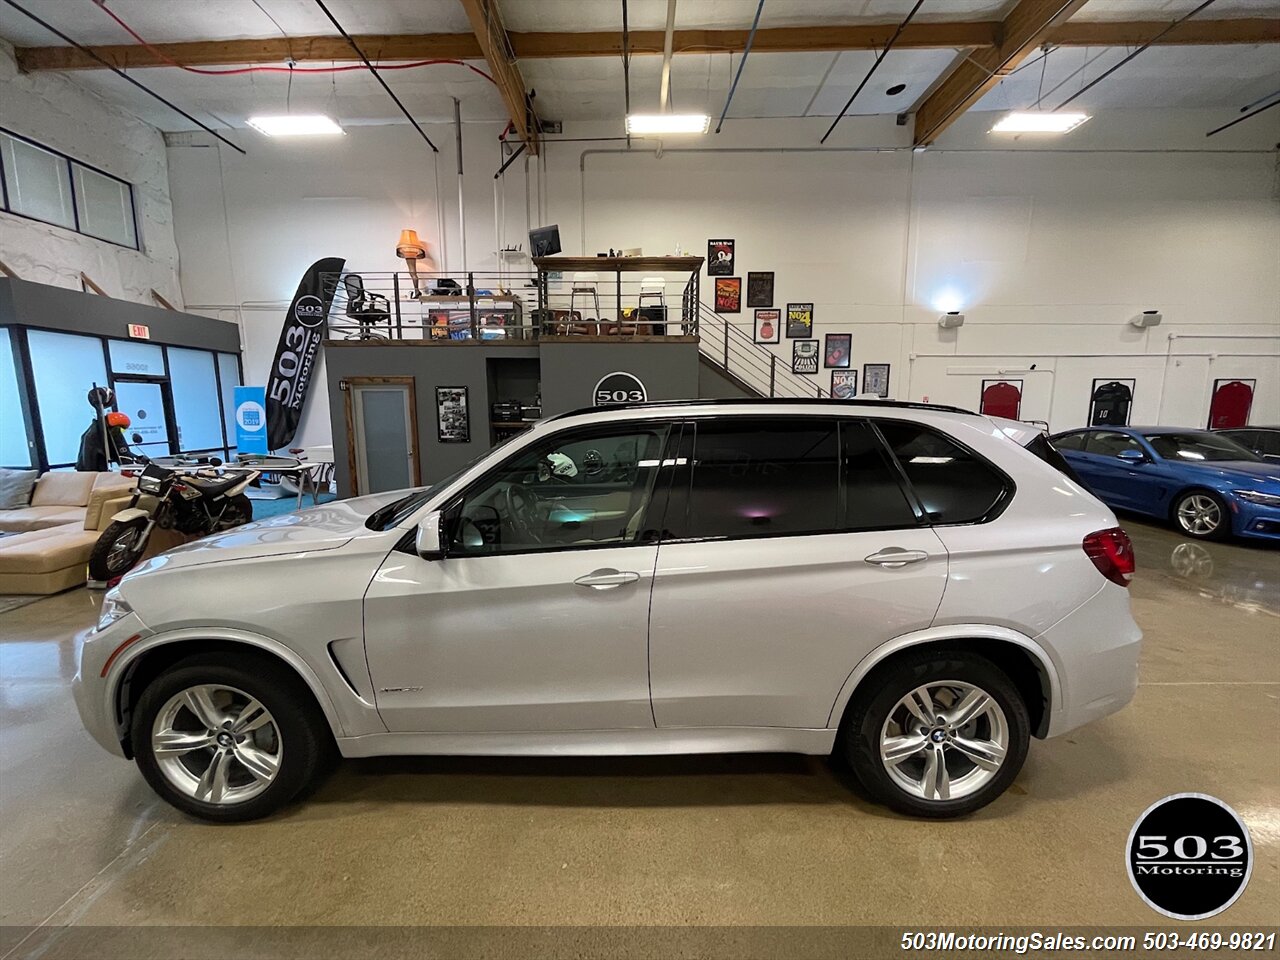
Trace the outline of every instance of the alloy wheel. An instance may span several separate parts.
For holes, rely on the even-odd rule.
[[[267,790],[278,774],[284,749],[278,727],[270,712],[257,699],[236,688],[220,684],[201,684],[184,689],[170,698],[156,715],[150,745],[159,769],[172,786],[196,800],[217,805],[230,805],[248,800]]]
[[[930,801],[954,801],[977,792],[999,774],[1009,750],[1009,725],[1002,707],[988,692],[964,681],[940,680],[921,685],[903,696],[889,713],[880,736],[880,759],[892,781],[910,795]]]
[[[139,537],[139,531],[135,529],[129,529],[112,543],[107,556],[107,567],[114,571],[118,569],[127,568],[134,552],[136,543]]]
[[[1206,536],[1215,532],[1222,522],[1222,511],[1216,500],[1208,495],[1200,494],[1192,494],[1181,501],[1178,506],[1177,515],[1179,524],[1187,533],[1198,536]]]

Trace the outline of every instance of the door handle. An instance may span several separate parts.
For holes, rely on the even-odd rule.
[[[625,584],[636,582],[640,579],[640,574],[632,571],[620,571],[610,568],[602,568],[574,580],[575,584],[589,587],[596,590],[614,589]]]
[[[923,551],[902,549],[897,547],[887,547],[865,558],[865,562],[888,568],[897,568],[929,559],[929,554]]]

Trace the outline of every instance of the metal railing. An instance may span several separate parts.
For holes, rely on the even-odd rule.
[[[326,295],[332,298],[328,326],[330,339],[375,340],[532,340],[546,336],[616,336],[621,338],[686,336],[697,335],[698,309],[688,281],[668,282],[661,277],[622,274],[622,279],[601,274],[596,281],[569,274],[542,290],[544,307],[539,308],[538,273],[468,273],[347,271],[321,275]]]
[[[787,361],[758,343],[729,319],[729,315],[716,314],[704,304],[700,304],[699,351],[707,360],[739,383],[766,398],[824,398],[829,393],[811,379],[792,373]]]

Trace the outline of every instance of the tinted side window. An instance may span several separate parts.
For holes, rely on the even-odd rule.
[[[903,489],[898,475],[874,429],[866,422],[849,421],[842,427],[845,501],[843,529],[851,531],[911,527],[918,525],[918,519]]]
[[[1088,452],[1102,456],[1117,456],[1121,451],[1130,449],[1143,453],[1141,444],[1131,436],[1126,434],[1110,431],[1096,431],[1090,435],[1088,443]]]
[[[780,535],[834,531],[839,525],[839,500],[838,421],[733,418],[725,421],[698,422],[694,447],[686,537],[705,538]]]
[[[1086,434],[1082,433],[1073,433],[1071,434],[1061,435],[1053,438],[1052,442],[1053,446],[1060,450],[1083,450]]]
[[[1010,493],[1006,479],[987,463],[943,435],[920,425],[899,421],[878,421],[878,425],[931,521],[938,524],[973,522],[982,519]]]

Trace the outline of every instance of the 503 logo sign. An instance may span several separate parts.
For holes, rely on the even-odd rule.
[[[1238,815],[1221,800],[1204,794],[1187,793],[1170,796],[1149,807],[1138,819],[1130,834],[1127,849],[1127,872],[1136,891],[1148,905],[1165,916],[1185,920],[1205,919],[1226,910],[1244,891],[1252,871],[1253,849],[1248,829]]]

